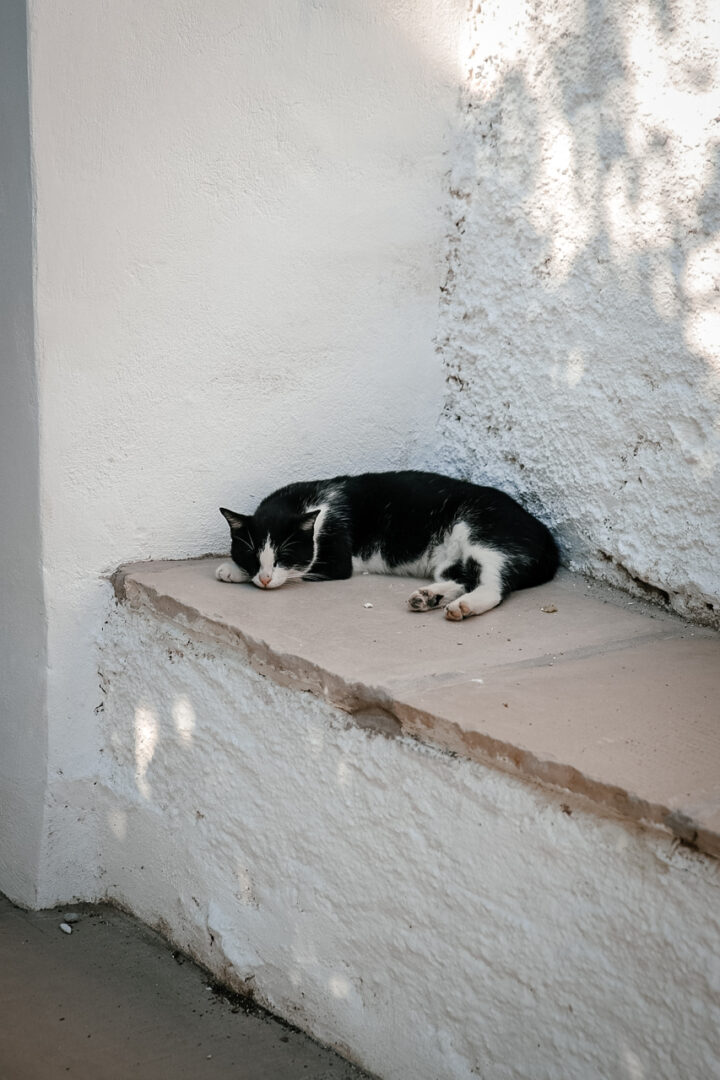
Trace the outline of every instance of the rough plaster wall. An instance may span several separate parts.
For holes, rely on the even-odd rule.
[[[452,197],[449,266],[444,292],[440,343],[447,374],[443,459],[452,470],[487,478],[521,494],[560,530],[570,564],[632,586],[634,578],[666,592],[676,610],[716,623],[720,606],[720,294],[720,8],[710,0],[682,0],[653,4],[637,0],[493,0],[471,4],[466,44],[463,118],[450,179]]]
[[[720,963],[717,952],[720,881],[716,865],[655,834],[632,831],[510,777],[403,741],[374,736],[348,725],[345,715],[309,695],[282,689],[246,666],[242,652],[188,637],[179,626],[121,608],[106,627],[103,668],[108,690],[103,714],[105,767],[95,806],[107,829],[103,882],[108,894],[159,927],[224,978],[253,992],[274,1010],[389,1080],[521,1080],[678,1080],[708,1080],[720,1055]]]
[[[108,4],[30,0],[32,120],[37,193],[37,341],[40,371],[42,510],[49,617],[51,808],[42,897],[47,904],[85,884],[92,893],[97,853],[78,781],[93,775],[97,745],[94,710],[100,702],[94,645],[108,599],[99,577],[126,560],[181,556],[227,549],[227,528],[216,507],[228,504],[244,511],[280,482],[346,470],[407,464],[434,431],[443,378],[433,345],[443,260],[443,176],[457,82],[456,32],[459,16],[451,0],[334,0],[324,3],[163,0]]]
[[[47,757],[44,705],[45,647],[45,618],[41,569],[38,485],[38,401],[33,344],[32,261],[32,205],[25,8],[24,0],[8,0],[0,5],[0,283],[0,365],[2,381],[0,396],[0,595],[3,613],[0,622],[0,890],[19,903],[35,905],[42,830]]]

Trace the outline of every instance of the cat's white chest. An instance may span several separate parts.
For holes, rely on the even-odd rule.
[[[386,574],[391,572],[391,571],[386,561],[379,551],[377,551],[367,558],[353,556],[352,560],[353,574],[367,573],[376,574]]]
[[[380,552],[376,551],[369,558],[353,557],[352,562],[354,574],[364,573],[379,574],[388,574],[411,577],[430,577],[430,557],[426,554],[415,560],[395,566],[390,566]]]

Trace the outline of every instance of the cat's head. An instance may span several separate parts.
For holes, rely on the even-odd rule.
[[[251,582],[260,588],[271,589],[277,588],[289,580],[302,578],[310,569],[314,558],[314,528],[319,509],[295,516],[242,515],[221,507],[220,512],[229,523],[231,534],[231,558]]]

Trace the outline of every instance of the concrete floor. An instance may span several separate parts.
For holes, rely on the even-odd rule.
[[[246,1013],[238,1002],[209,987],[208,975],[188,959],[173,951],[160,937],[118,911],[105,906],[78,905],[74,908],[27,913],[0,896],[0,1080],[53,1080],[72,1076],[78,1080],[151,1080],[361,1080],[366,1074],[259,1009]],[[68,909],[81,915],[69,936],[58,927]]]

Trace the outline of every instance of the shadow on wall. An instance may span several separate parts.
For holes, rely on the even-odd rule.
[[[649,586],[684,614],[716,622],[720,605],[720,480],[720,13],[709,1],[563,0],[550,8],[536,0],[498,0],[471,6],[466,47],[464,110],[455,165],[450,174],[452,224],[438,344],[446,367],[447,391],[443,427],[445,468],[514,489],[536,512],[542,506],[564,541],[568,563],[626,585]]]

